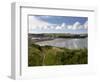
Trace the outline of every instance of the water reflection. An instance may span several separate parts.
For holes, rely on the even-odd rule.
[[[76,48],[87,48],[87,41],[88,39],[87,38],[75,39],[68,39],[62,38],[58,38],[53,40],[47,41],[37,42],[35,43],[41,46],[50,45],[51,46],[62,47],[71,48],[69,49]]]

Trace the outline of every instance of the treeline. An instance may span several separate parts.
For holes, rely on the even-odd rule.
[[[71,49],[63,48],[48,46],[41,46],[34,44],[30,44],[28,48],[28,66],[40,66],[47,65],[45,66],[52,65],[66,65],[81,64],[87,64],[88,62],[88,56],[87,54],[88,52],[86,48],[82,49]]]
[[[40,38],[44,37],[55,38],[84,38],[89,36],[86,34],[71,34],[59,33],[45,33],[43,34],[29,34],[29,38],[32,37],[42,37]]]

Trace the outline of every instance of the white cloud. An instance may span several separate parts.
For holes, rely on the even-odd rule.
[[[45,29],[49,29],[48,28],[47,26],[45,26],[41,28]]]
[[[72,29],[74,27],[71,25],[67,25],[67,29]]]
[[[29,32],[32,33],[35,29],[37,33],[39,29],[41,32],[46,32],[46,30],[52,32],[54,32],[58,30],[60,31],[61,29],[61,31],[64,30],[65,31],[70,30],[74,30],[87,29],[88,27],[88,21],[86,21],[82,26],[78,21],[76,22],[72,25],[66,25],[66,23],[63,23],[59,25],[55,24],[52,24],[39,19],[34,16],[29,16]],[[48,16],[47,15],[47,17],[48,17]]]
[[[88,29],[88,22],[87,20],[84,24],[84,29]]]
[[[82,25],[78,22],[76,22],[74,23],[72,28],[73,30],[86,29],[88,28],[88,21],[87,21]]]
[[[52,25],[51,24],[50,29],[54,29],[54,26]]]
[[[45,26],[46,26],[51,25],[49,23],[38,19],[34,16],[29,16],[29,31],[31,31],[35,29],[41,29]],[[45,28],[46,28],[47,27],[45,27]]]
[[[62,22],[61,27],[65,27],[66,25],[66,23],[63,23]]]
[[[62,29],[62,27],[58,25],[58,26],[55,27],[56,30]]]
[[[73,25],[73,28],[71,29],[75,30],[79,29],[81,25],[79,22],[75,22]]]

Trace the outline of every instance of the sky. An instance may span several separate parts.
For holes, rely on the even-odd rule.
[[[69,16],[51,16],[43,15],[45,16],[41,15],[32,15],[34,16],[29,16],[29,21],[28,19],[29,23],[29,27],[28,25],[29,29],[29,33],[80,33],[78,34],[83,33],[87,33],[88,27],[88,18],[87,17],[83,17]]]

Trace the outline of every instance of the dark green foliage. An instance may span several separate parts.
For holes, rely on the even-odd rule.
[[[33,46],[33,44],[30,48],[29,46],[28,53],[28,65],[31,66],[35,66],[42,65],[42,59],[43,59],[41,54],[40,47],[39,48],[36,44],[34,48]]]
[[[44,47],[44,48],[49,49],[53,48],[52,47],[52,46],[47,45],[45,46]]]
[[[71,49],[63,48],[48,46],[49,45],[45,46],[40,46],[35,44],[31,44],[30,46],[29,44],[28,53],[28,66],[40,66],[47,65],[45,66],[50,65],[65,65],[80,64],[87,64],[88,62],[88,55],[87,55],[88,53],[87,48],[81,49]]]
[[[64,33],[51,33],[53,34],[48,33],[44,33],[42,34],[28,34],[30,38],[31,37],[43,37],[56,38],[84,38],[89,36],[86,34],[76,34]]]

